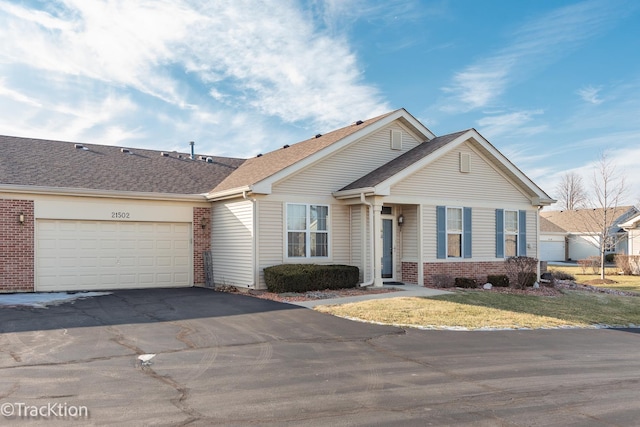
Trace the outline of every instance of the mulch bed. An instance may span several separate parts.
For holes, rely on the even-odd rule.
[[[232,286],[219,286],[214,290],[224,292],[239,293],[259,298],[282,302],[310,301],[312,300],[327,299],[354,296],[369,295],[396,292],[399,291],[398,289],[386,288],[381,289],[363,288],[335,289],[337,290],[328,289],[320,291],[310,291],[303,293],[283,293],[279,294],[263,290],[240,290]]]

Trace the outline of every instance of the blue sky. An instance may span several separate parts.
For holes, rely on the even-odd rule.
[[[604,150],[627,176],[630,204],[640,198],[640,2],[629,0],[556,1],[546,0],[471,0],[403,1],[331,0],[327,1],[191,0],[118,0],[0,1],[0,134],[166,150],[189,150],[188,142],[194,140],[199,153],[247,158],[402,106],[438,135],[474,127],[553,197],[559,176],[569,170],[582,174],[588,187],[593,164]]]

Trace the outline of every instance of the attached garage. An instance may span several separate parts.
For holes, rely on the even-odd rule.
[[[86,290],[192,286],[191,223],[60,220],[38,219],[36,223],[36,291],[69,291]]]
[[[543,261],[565,261],[565,240],[563,236],[559,239],[551,240],[541,240],[540,245],[540,259]]]

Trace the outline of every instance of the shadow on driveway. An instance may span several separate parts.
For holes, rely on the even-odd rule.
[[[21,307],[0,307],[0,333],[59,329],[126,324],[139,324],[204,318],[227,317],[276,311],[307,310],[293,305],[237,294],[224,293],[202,288],[164,288],[162,289],[118,290],[109,295],[85,298],[43,308]]]

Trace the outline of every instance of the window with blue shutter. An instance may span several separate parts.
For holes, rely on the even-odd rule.
[[[472,223],[471,208],[465,207],[463,210],[463,218],[464,222],[463,241],[464,258],[472,258]]]
[[[436,206],[436,215],[437,237],[437,258],[442,259],[446,258],[446,240],[447,236],[446,229],[446,206]]]
[[[526,229],[526,216],[527,212],[524,210],[519,210],[518,239],[518,245],[519,243],[518,254],[520,256],[527,256]]]
[[[504,258],[504,209],[496,209],[496,258]]]

